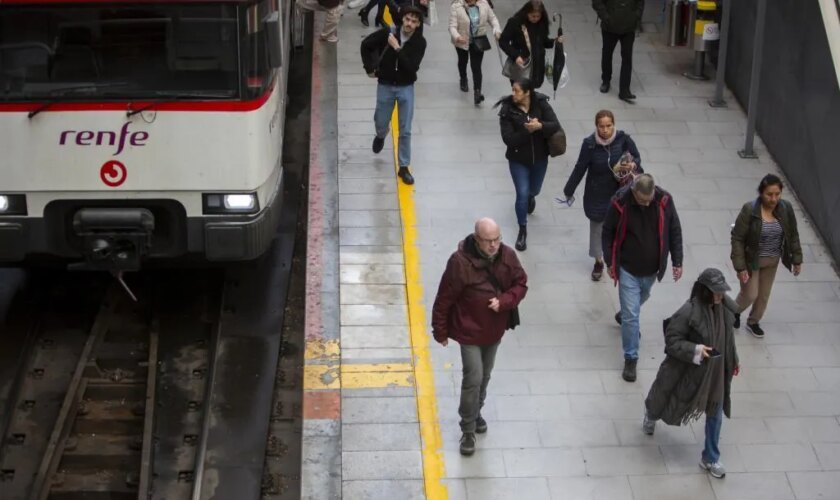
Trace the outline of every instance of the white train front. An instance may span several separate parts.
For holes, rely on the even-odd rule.
[[[136,270],[144,261],[189,258],[211,261],[249,260],[260,255],[270,246],[276,230],[283,193],[281,156],[289,56],[290,0],[227,1],[77,2],[70,0],[0,0],[0,264],[16,265],[58,260],[93,269]]]

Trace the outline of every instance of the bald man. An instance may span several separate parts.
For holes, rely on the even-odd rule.
[[[527,293],[527,276],[518,259],[514,250],[502,243],[501,231],[497,223],[488,217],[476,221],[474,232],[459,243],[458,248],[450,257],[442,277],[432,311],[432,325],[435,341],[446,347],[450,338],[460,343],[463,373],[459,411],[461,431],[460,449],[461,455],[470,456],[475,452],[475,433],[485,433],[488,427],[480,412],[485,400],[498,346],[505,331],[519,324],[517,307]]]

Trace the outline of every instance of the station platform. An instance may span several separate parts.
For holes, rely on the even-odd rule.
[[[780,268],[763,324],[767,337],[759,341],[742,330],[736,334],[742,370],[733,383],[733,418],[724,421],[721,442],[727,477],[715,480],[697,466],[704,436],[703,420],[682,428],[659,424],[653,437],[642,434],[643,401],[664,354],[661,321],[687,300],[692,283],[704,267],[719,267],[737,289],[729,257],[730,227],[743,203],[753,198],[761,176],[781,172],[758,139],[758,160],[739,159],[747,117],[728,91],[728,109],[709,108],[714,83],[690,81],[681,75],[693,63],[690,49],[665,47],[662,34],[648,23],[634,46],[633,90],[638,96],[635,106],[599,93],[601,38],[590,0],[548,0],[548,12],[562,11],[571,82],[550,100],[568,136],[568,153],[550,160],[548,175],[529,224],[528,250],[518,254],[529,276],[529,292],[520,307],[523,324],[502,339],[483,414],[489,425],[472,458],[459,455],[458,401],[461,363],[457,343],[443,348],[431,339],[430,310],[447,259],[481,216],[499,221],[506,244],[512,246],[517,229],[513,208],[514,193],[493,102],[511,92],[494,49],[483,60],[485,104],[473,106],[472,94],[459,91],[455,52],[448,36],[449,2],[438,0],[439,24],[423,27],[428,46],[419,74],[412,134],[413,188],[396,179],[392,139],[378,156],[371,152],[376,85],[362,70],[358,43],[374,29],[361,27],[356,10],[345,10],[336,45],[317,40],[322,14],[316,15],[310,169],[302,498],[311,500],[438,499],[619,500],[691,499],[744,500],[840,498],[840,281],[827,251],[789,187],[782,195],[796,207],[805,261],[799,278]],[[583,184],[571,209],[555,203],[573,167],[583,138],[594,131],[594,114],[602,108],[615,112],[617,128],[631,134],[640,150],[645,170],[673,195],[682,222],[685,251],[684,279],[674,284],[668,272],[642,310],[642,342],[638,381],[623,382],[620,330],[613,320],[619,297],[610,279],[591,282],[592,259],[587,255],[588,223],[582,211]],[[502,25],[521,2],[494,1]],[[657,21],[662,2],[649,2],[647,18]],[[540,91],[552,96],[548,82]]]

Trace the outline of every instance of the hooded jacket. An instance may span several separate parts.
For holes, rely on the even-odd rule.
[[[659,271],[656,278],[661,282],[666,270],[669,251],[671,255],[673,267],[682,267],[683,255],[681,225],[671,194],[656,185],[653,199],[650,203],[658,208],[658,223]],[[633,195],[629,185],[618,191],[613,197],[605,218],[602,233],[602,247],[608,266],[616,271],[618,277],[618,266],[621,261],[620,254],[626,235],[629,209],[627,209]]]
[[[498,256],[491,261],[480,255],[472,233],[459,243],[458,248],[450,257],[440,282],[432,312],[432,325],[434,338],[439,342],[449,338],[465,345],[489,345],[497,343],[502,337],[506,329],[510,311],[519,305],[527,291],[527,275],[520,263],[514,250],[504,244],[500,245]],[[498,313],[487,307],[491,298],[498,298],[500,304]],[[487,273],[493,273],[502,289],[497,291]]]
[[[692,400],[701,384],[708,365],[704,363],[697,365],[693,363],[696,345],[701,344],[712,347],[712,326],[703,309],[709,306],[692,297],[672,315],[665,332],[665,348],[666,358],[662,363],[645,401],[646,408],[649,416],[661,420],[670,425],[679,425],[688,410]],[[733,331],[733,325],[738,306],[731,298],[725,295],[723,300],[726,347],[724,354],[724,388],[723,411],[727,417],[731,417],[731,385],[734,369],[739,366],[739,361]]]
[[[393,33],[400,41],[399,28],[395,27],[383,28],[370,34],[362,41],[360,50],[364,69],[367,74],[375,73],[380,84],[401,86],[412,85],[417,79],[417,73],[425,53],[426,45],[421,25],[397,52],[388,43],[388,36]]]
[[[509,160],[529,166],[533,166],[536,162],[546,160],[549,155],[548,139],[561,128],[555,113],[548,101],[548,96],[534,91],[528,113],[523,112],[513,101],[511,96],[506,97],[499,101],[501,108],[499,112],[502,139],[507,147],[505,156]],[[536,118],[543,124],[543,128],[532,133],[527,130],[524,125],[529,118]]]
[[[595,222],[603,222],[612,197],[619,188],[619,184],[612,172],[612,168],[626,151],[630,152],[637,166],[637,173],[644,173],[641,163],[640,154],[633,140],[624,131],[618,130],[614,140],[607,146],[603,146],[597,143],[594,133],[583,140],[578,160],[564,188],[564,193],[567,198],[573,196],[585,173],[586,176],[583,204],[586,217]]]

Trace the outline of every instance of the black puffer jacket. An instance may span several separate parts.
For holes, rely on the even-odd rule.
[[[554,47],[554,38],[549,37],[549,24],[547,20],[543,20],[535,24],[514,16],[508,20],[498,42],[499,47],[512,59],[521,57],[525,60],[532,58],[530,79],[536,89],[543,85],[545,77],[545,51]],[[531,49],[529,52],[522,26],[527,28]]]
[[[546,160],[549,154],[547,139],[560,129],[560,124],[546,96],[536,91],[532,97],[529,110],[527,114],[518,107],[510,96],[503,99],[499,102],[501,106],[499,114],[502,139],[507,147],[505,156],[509,160],[529,166],[533,166],[536,162]],[[543,125],[542,129],[532,133],[527,130],[524,125],[531,118],[537,118]]]
[[[712,347],[712,326],[702,308],[708,307],[695,298],[688,301],[676,312],[672,315],[665,332],[665,348],[666,358],[662,363],[645,401],[646,408],[649,416],[661,420],[670,425],[680,425],[703,379],[708,364],[694,365],[693,360],[697,343]],[[734,369],[739,366],[739,361],[733,333],[733,324],[738,305],[730,298],[724,295],[724,322],[726,347],[724,353],[724,391],[723,412],[729,418],[731,414],[731,385]]]
[[[403,86],[413,84],[416,80],[418,71],[426,50],[426,41],[423,36],[422,26],[421,25],[397,52],[388,43],[388,36],[393,33],[399,41],[400,36],[397,27],[382,28],[368,35],[361,43],[361,55],[365,72],[369,74],[375,72],[380,84]]]

